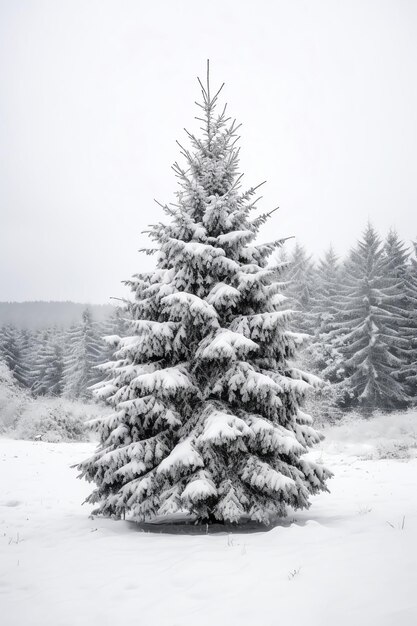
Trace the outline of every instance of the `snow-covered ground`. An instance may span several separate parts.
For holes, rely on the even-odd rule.
[[[132,523],[89,517],[89,507],[80,505],[92,486],[75,479],[76,471],[69,466],[86,457],[95,446],[90,443],[50,443],[0,439],[0,623],[4,626],[86,626],[124,624],[143,626],[247,626],[277,626],[284,623],[294,626],[416,626],[417,620],[417,460],[409,432],[417,421],[417,415],[401,416],[391,431],[392,418],[379,417],[372,424],[351,424],[328,430],[326,442],[313,454],[333,469],[335,475],[330,484],[331,493],[314,497],[310,511],[300,512],[267,532],[211,532],[207,534],[152,533],[141,531]]]

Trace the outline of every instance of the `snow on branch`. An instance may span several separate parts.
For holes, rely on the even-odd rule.
[[[174,471],[178,469],[204,467],[204,463],[202,458],[193,445],[192,438],[187,438],[176,445],[172,451],[158,466],[157,473],[162,474],[172,473]]]
[[[258,351],[259,347],[254,341],[245,337],[240,333],[237,333],[230,330],[221,329],[213,338],[209,338],[200,345],[195,357],[210,360],[232,359],[236,360],[244,357],[250,352]]]

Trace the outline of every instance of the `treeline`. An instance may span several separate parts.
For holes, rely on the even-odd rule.
[[[94,367],[112,358],[112,350],[102,337],[112,335],[123,335],[125,331],[125,323],[120,309],[113,309],[112,314],[103,321],[94,321],[90,308],[86,308],[82,313],[81,322],[66,329],[53,326],[37,331],[19,328],[12,324],[5,324],[0,329],[0,359],[6,363],[16,381],[23,387],[28,389],[36,396],[44,395],[61,396],[73,399],[83,399],[90,396],[89,387],[102,379],[102,374]]]
[[[393,230],[383,242],[373,227],[369,224],[363,235],[343,260],[330,248],[319,262],[314,262],[302,246],[296,245],[288,259],[283,251],[279,256],[285,303],[294,310],[293,329],[309,336],[300,355],[300,367],[316,374],[327,383],[317,392],[313,413],[331,419],[342,412],[354,409],[366,415],[377,409],[387,411],[404,409],[417,404],[417,243],[412,252]],[[123,319],[127,312],[117,309],[104,321],[95,321],[87,308],[83,313],[81,322],[67,330],[51,327],[39,331],[23,330],[11,324],[4,325],[0,330],[0,358],[6,362],[16,380],[35,395],[51,395],[85,399],[90,395],[88,387],[101,380],[102,374],[95,366],[111,359],[113,350],[102,338],[107,335],[123,336],[131,333]]]
[[[288,283],[284,292],[295,311],[294,324],[297,330],[311,336],[301,356],[304,367],[316,373],[329,384],[319,392],[320,403],[319,410],[330,418],[339,411],[358,410],[366,415],[377,409],[387,411],[409,408],[417,403],[417,243],[412,251],[392,229],[384,242],[369,223],[363,235],[344,259],[339,259],[331,247],[318,263],[314,263],[302,246],[297,245],[288,260],[282,255],[285,266],[283,274]]]
[[[0,327],[10,324],[19,328],[26,328],[34,331],[48,326],[51,327],[55,325],[61,328],[68,328],[73,325],[78,323],[85,308],[88,307],[95,321],[101,322],[111,315],[114,308],[111,304],[89,304],[67,301],[26,301],[24,302],[0,302]]]

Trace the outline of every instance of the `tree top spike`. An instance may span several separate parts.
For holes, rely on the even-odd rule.
[[[210,63],[208,58],[207,61],[207,91],[208,101],[210,101],[210,84],[209,80],[210,76]]]

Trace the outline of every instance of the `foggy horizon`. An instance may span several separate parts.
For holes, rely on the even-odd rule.
[[[0,243],[0,301],[16,302],[44,300],[107,303],[110,298],[129,295],[121,282],[137,272],[152,270],[156,259],[136,252],[148,243],[141,231],[164,216],[155,201],[172,203],[177,184],[170,165],[181,156],[176,140],[188,146],[183,127],[196,132],[198,111],[193,102],[201,96],[196,77],[204,79],[206,59],[210,59],[213,90],[225,82],[221,103],[228,102],[229,113],[241,123],[241,167],[244,187],[266,182],[259,207],[262,212],[280,207],[262,233],[261,240],[293,236],[317,257],[331,244],[341,257],[357,241],[369,219],[383,238],[392,226],[407,243],[417,236],[416,186],[414,181],[417,162],[417,89],[414,77],[417,43],[414,37],[417,8],[412,2],[355,2],[344,5],[328,2],[271,3],[264,0],[255,6],[246,1],[239,4],[239,12],[231,5],[213,1],[207,10],[202,4],[159,2],[151,7],[136,2],[0,3],[0,74],[3,92],[0,104],[0,191],[3,210]]]

